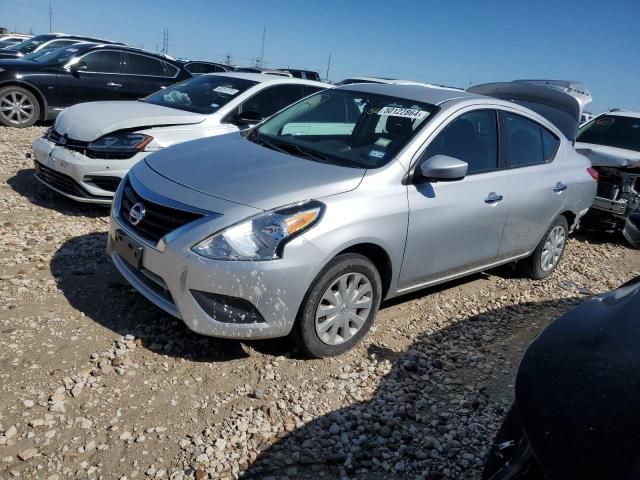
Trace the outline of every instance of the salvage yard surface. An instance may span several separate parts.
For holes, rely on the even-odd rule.
[[[512,398],[515,372],[524,348],[547,323],[590,296],[614,288],[640,273],[640,253],[631,249],[618,237],[582,235],[572,237],[558,271],[546,281],[530,281],[509,266],[383,304],[374,329],[361,345],[339,358],[307,360],[286,340],[246,343],[201,337],[142,298],[120,278],[105,253],[108,209],[78,205],[47,190],[34,179],[31,161],[24,158],[33,139],[46,131],[42,126],[28,129],[0,129],[0,433],[0,478],[141,478],[201,479],[392,478],[457,479],[479,477],[486,452]]]

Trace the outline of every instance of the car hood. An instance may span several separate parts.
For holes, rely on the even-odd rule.
[[[138,101],[106,101],[104,102],[93,102],[77,104],[62,111],[57,118],[53,128],[61,135],[65,135],[74,140],[89,142],[115,131],[145,127],[193,124],[199,123],[205,120],[208,116]]]
[[[240,132],[178,144],[150,155],[145,160],[148,166],[159,174],[181,185],[215,197],[264,210],[268,210],[307,199],[326,197],[355,189],[361,181],[366,170],[326,164],[275,151],[256,144],[244,138]]]
[[[640,152],[595,144],[577,142],[574,147],[579,153],[589,158],[593,166],[629,168],[640,168]]]

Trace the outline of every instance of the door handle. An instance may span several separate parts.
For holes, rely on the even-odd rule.
[[[567,189],[567,185],[566,185],[561,182],[557,182],[557,183],[553,190],[554,192],[559,193],[566,190]]]
[[[492,192],[484,199],[485,203],[490,204],[495,204],[500,202],[503,200],[503,196],[494,192]]]
[[[117,88],[122,87],[122,84],[114,83],[115,82],[110,82],[106,84],[107,86],[111,87],[115,87]]]

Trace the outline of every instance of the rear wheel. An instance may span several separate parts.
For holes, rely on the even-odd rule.
[[[341,354],[356,345],[370,329],[379,307],[382,289],[380,275],[371,261],[360,254],[345,254],[334,258],[316,278],[309,289],[294,327],[293,335],[295,340],[307,354],[319,358]]]
[[[568,232],[568,222],[564,216],[559,216],[554,221],[547,231],[531,256],[522,262],[522,267],[525,273],[534,279],[542,279],[547,277],[553,273],[562,258],[565,249]]]
[[[10,127],[24,128],[32,126],[39,118],[41,109],[39,101],[33,93],[21,87],[13,86],[9,86],[0,89],[0,124]]]

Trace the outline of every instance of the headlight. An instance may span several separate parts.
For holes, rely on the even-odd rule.
[[[114,153],[135,153],[143,150],[153,139],[153,137],[138,133],[117,133],[102,137],[90,143],[88,147],[89,149],[97,152]]]
[[[215,234],[196,245],[191,249],[196,253],[204,257],[217,260],[269,260],[279,258],[286,243],[314,225],[319,221],[324,210],[324,204],[317,201],[308,201],[303,203],[286,207],[259,215]]]

